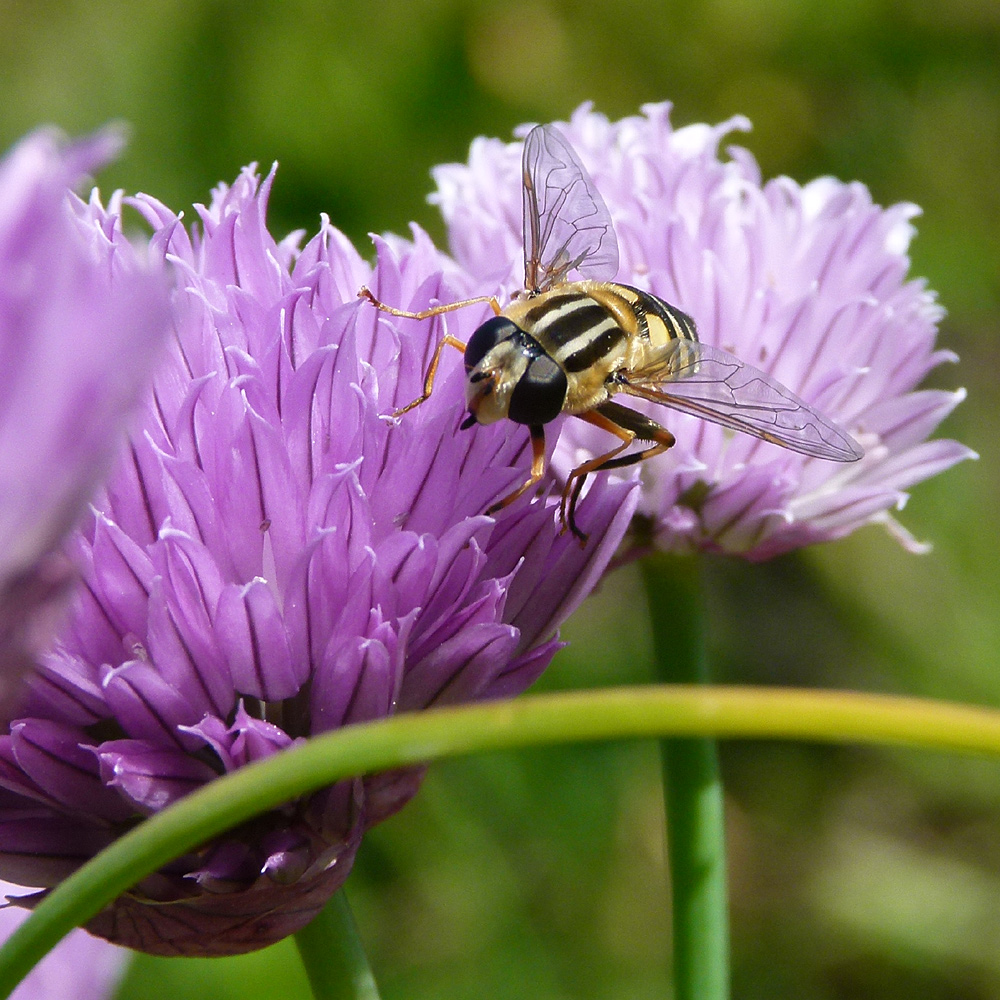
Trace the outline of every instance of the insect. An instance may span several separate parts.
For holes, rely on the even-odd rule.
[[[649,292],[614,281],[620,258],[610,212],[574,151],[553,125],[534,126],[525,139],[522,162],[525,286],[502,310],[495,296],[480,296],[409,313],[381,302],[365,287],[358,294],[390,315],[421,320],[477,303],[489,302],[496,314],[476,329],[467,345],[446,333],[438,343],[427,370],[422,395],[393,415],[398,417],[429,399],[444,346],[464,351],[468,415],[461,428],[508,419],[528,427],[533,453],[530,476],[519,488],[490,507],[487,514],[505,508],[540,480],[546,469],[544,426],[561,414],[573,415],[619,438],[615,447],[575,467],[565,481],[560,506],[561,522],[583,543],[587,538],[575,521],[577,503],[587,474],[633,465],[668,450],[676,440],[667,428],[612,398],[622,394],[674,408],[815,458],[850,463],[864,453],[852,437],[776,380],[729,353],[699,342],[693,318]],[[640,450],[626,451],[637,440],[648,445]]]

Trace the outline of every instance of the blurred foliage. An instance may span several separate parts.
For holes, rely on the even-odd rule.
[[[689,0],[685,3],[557,0],[381,0],[377,3],[229,0],[0,0],[0,147],[44,121],[78,134],[113,118],[132,124],[128,156],[101,176],[102,187],[149,191],[177,210],[200,200],[250,160],[281,165],[272,200],[272,230],[313,229],[324,211],[363,248],[367,231],[402,230],[414,219],[440,239],[443,229],[425,200],[432,164],[463,158],[475,134],[507,135],[521,121],[560,119],[586,99],[613,118],[635,112],[643,101],[674,100],[677,124],[748,114],[756,128],[745,140],[767,174],[862,178],[882,203],[909,200],[924,207],[913,263],[949,309],[940,340],[963,360],[933,375],[933,384],[970,390],[946,429],[984,456],[920,487],[901,519],[916,536],[936,543],[930,556],[911,557],[876,528],[813,552],[757,567],[716,560],[709,568],[714,660],[720,680],[883,689],[996,704],[1000,699],[1000,465],[995,447],[1000,361],[1000,7],[995,0],[845,0]],[[656,748],[634,744],[497,755],[437,767],[415,803],[368,836],[348,888],[386,998],[658,998],[667,994],[662,829]],[[729,803],[737,998],[982,1000],[1000,993],[1000,768],[991,763],[902,752],[732,743],[722,748]],[[646,610],[636,574],[626,570],[565,631],[572,643],[542,682],[549,687],[645,682],[650,675]],[[287,943],[252,957],[207,962],[140,960],[123,988],[123,997],[306,996],[293,948]]]

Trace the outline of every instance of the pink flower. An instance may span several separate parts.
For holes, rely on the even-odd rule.
[[[99,228],[89,209],[70,194],[69,187],[114,156],[122,143],[119,134],[107,131],[71,144],[54,132],[41,130],[21,141],[0,163],[0,703],[8,712],[18,679],[49,636],[55,600],[72,577],[67,564],[52,551],[78,519],[122,434],[124,419],[144,387],[167,322],[167,285],[128,243]]]
[[[806,544],[840,537],[869,522],[883,522],[912,550],[921,548],[889,513],[905,504],[907,488],[974,454],[956,441],[926,439],[965,393],[916,389],[929,370],[955,356],[934,346],[942,310],[923,282],[906,279],[914,205],[875,206],[865,186],[822,178],[802,186],[785,177],[762,183],[756,163],[746,150],[731,147],[727,160],[719,157],[718,146],[731,131],[749,127],[741,117],[715,127],[696,125],[674,130],[669,121],[669,105],[649,105],[642,116],[611,123],[584,105],[563,128],[611,210],[621,248],[617,280],[652,292],[695,318],[702,342],[723,348],[771,375],[851,433],[867,452],[859,463],[841,464],[807,457],[691,417],[650,405],[640,406],[675,433],[677,445],[637,468],[641,489],[633,552],[650,543],[662,549],[719,551],[763,559]],[[520,145],[478,138],[472,146],[468,165],[447,165],[436,169],[437,193],[457,262],[477,279],[472,291],[511,294],[522,285]],[[607,435],[577,420],[565,421],[551,467],[559,476],[610,447]]]
[[[138,252],[69,192],[85,175],[115,156],[122,138],[111,130],[71,143],[53,131],[41,130],[22,140],[0,163],[0,709],[9,719],[21,695],[18,682],[51,640],[69,583],[75,578],[70,565],[55,549],[79,518],[124,434],[124,420],[142,393],[165,332],[168,317],[166,280]],[[78,929],[36,967],[12,995],[18,1000],[97,1000],[111,994],[127,953]],[[0,939],[6,938],[28,914],[15,906],[0,907]],[[0,899],[30,895],[32,891],[0,881]],[[7,801],[9,791],[1,788],[0,799]]]

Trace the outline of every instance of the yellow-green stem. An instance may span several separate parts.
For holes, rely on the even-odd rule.
[[[295,934],[295,939],[315,1000],[379,1000],[379,994],[375,980],[359,937],[347,900],[342,889],[337,893],[311,923]]]
[[[917,699],[829,691],[700,686],[696,685],[617,689],[566,693],[415,713],[346,728],[320,736],[212,782],[137,826],[58,885],[0,949],[0,997],[7,997],[23,976],[74,926],[85,923],[112,900],[171,859],[252,816],[346,777],[488,750],[587,741],[643,737],[697,736],[817,740],[827,742],[873,742],[1000,756],[1000,711]]]

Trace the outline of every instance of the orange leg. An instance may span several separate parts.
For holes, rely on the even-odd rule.
[[[530,476],[527,481],[511,494],[487,508],[486,514],[490,515],[510,505],[543,477],[546,467],[544,429],[542,425],[530,425],[529,430],[531,440],[533,457]]]
[[[378,300],[375,296],[366,286],[362,286],[358,293],[358,297],[367,300],[377,309],[397,317],[422,320],[471,305],[488,302],[496,315],[500,315],[501,310],[496,296],[479,296],[451,303],[436,306],[417,312],[405,311],[388,305]]]
[[[432,393],[437,370],[444,346],[451,346],[464,353],[467,345],[446,333],[438,343],[436,347],[425,376],[424,388],[422,394],[406,406],[395,411],[392,415],[397,418],[426,401]]]
[[[588,537],[577,526],[575,518],[576,508],[585,478],[589,473],[624,467],[643,461],[667,450],[675,443],[675,438],[670,432],[645,416],[613,402],[607,402],[594,409],[576,416],[620,438],[622,443],[609,451],[573,469],[565,483],[560,506],[560,516],[563,523],[584,545]],[[650,447],[627,455],[620,454],[637,438],[641,440],[654,442]]]
[[[377,309],[397,317],[422,320],[474,304],[488,302],[496,315],[501,311],[496,296],[481,296],[433,307],[417,312],[412,312],[398,309],[379,301],[366,286],[362,286],[357,296],[366,300]],[[391,416],[397,418],[426,401],[432,393],[433,386],[443,347],[447,345],[455,348],[464,353],[466,345],[455,337],[445,334],[437,345],[425,375],[424,389],[420,396],[404,407],[396,410]]]

